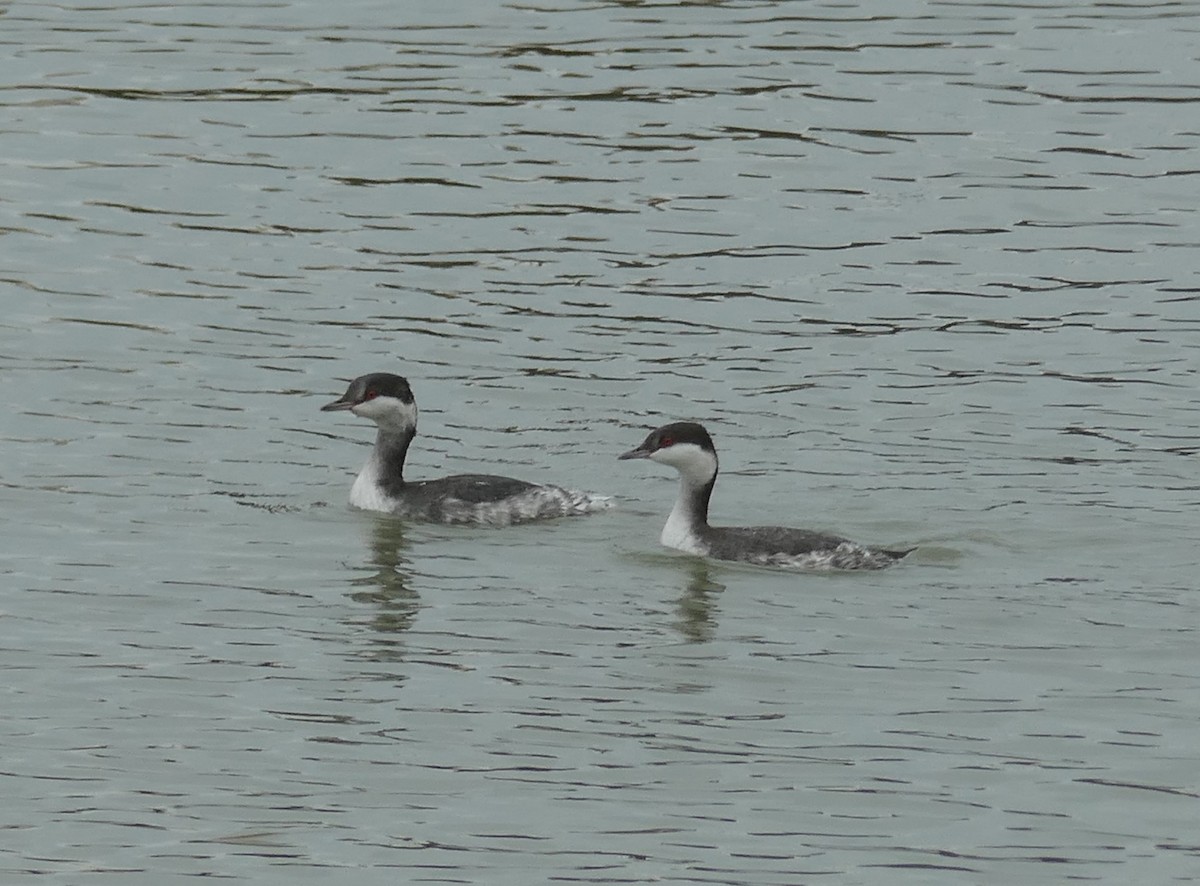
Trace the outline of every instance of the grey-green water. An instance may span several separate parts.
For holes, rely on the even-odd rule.
[[[1200,879],[1197,521],[1200,356],[1198,5],[1046,3],[391,4],[5,4],[0,15],[0,270],[4,456],[0,604],[0,877],[4,882],[641,883],[1154,883]],[[316,410],[352,376],[376,369],[409,375],[423,413],[413,472],[492,471],[612,493],[620,507],[592,518],[498,531],[401,524],[344,506],[372,429]],[[792,574],[706,563],[657,548],[675,480],[656,466],[616,462],[653,425],[684,417],[707,422],[723,455],[715,522],[787,522],[920,549],[901,569],[863,575]]]

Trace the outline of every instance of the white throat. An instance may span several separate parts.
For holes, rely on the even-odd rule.
[[[699,498],[704,487],[713,480],[718,468],[715,454],[692,443],[680,443],[657,451],[648,457],[652,460],[675,467],[681,473],[678,497],[659,538],[662,545],[693,554],[704,554],[707,549],[700,534],[705,520],[699,509],[700,505]]]

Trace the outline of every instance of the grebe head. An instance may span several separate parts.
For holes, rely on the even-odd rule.
[[[336,411],[349,410],[355,415],[375,421],[382,431],[415,432],[417,420],[417,409],[410,386],[405,378],[391,373],[372,373],[353,380],[342,397],[321,407],[321,411]]]
[[[715,477],[718,467],[717,455],[711,437],[702,425],[691,422],[679,422],[663,426],[651,432],[639,446],[619,456],[620,459],[643,458],[675,467],[685,479],[700,484],[708,483]]]

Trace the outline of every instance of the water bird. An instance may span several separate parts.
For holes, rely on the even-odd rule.
[[[611,506],[611,498],[502,476],[475,474],[454,475],[436,479],[411,481],[404,478],[405,459],[416,432],[418,411],[408,380],[398,375],[380,371],[355,378],[340,398],[321,407],[321,411],[351,411],[354,415],[374,421],[378,429],[374,449],[351,487],[350,503],[357,508],[391,513],[401,517],[450,524],[480,524],[502,526],[535,520],[586,514]]]
[[[878,569],[893,565],[913,550],[890,550],[869,548],[838,536],[815,531],[775,526],[741,527],[715,527],[708,524],[708,508],[718,472],[717,453],[710,435],[702,425],[692,422],[679,422],[662,426],[650,432],[639,446],[620,455],[618,459],[647,459],[674,467],[680,474],[679,495],[660,536],[661,545],[693,554],[718,559],[797,569]]]

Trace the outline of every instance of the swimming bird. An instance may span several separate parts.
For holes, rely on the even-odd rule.
[[[813,569],[877,569],[893,565],[912,550],[889,550],[868,548],[841,537],[809,530],[772,526],[746,527],[713,527],[708,524],[708,508],[718,471],[718,458],[712,439],[704,426],[693,422],[680,422],[662,426],[651,432],[639,446],[620,455],[618,459],[647,459],[676,468],[680,475],[679,495],[659,538],[662,545],[689,553],[718,559],[742,561],[759,565]]]
[[[430,480],[411,481],[404,478],[405,457],[416,432],[418,411],[408,380],[392,373],[371,373],[354,379],[340,398],[321,407],[321,411],[347,411],[375,422],[378,428],[374,449],[352,485],[349,503],[362,509],[387,512],[403,517],[441,523],[503,525],[564,516],[580,515],[610,507],[611,498],[500,476],[474,474],[456,475]]]

